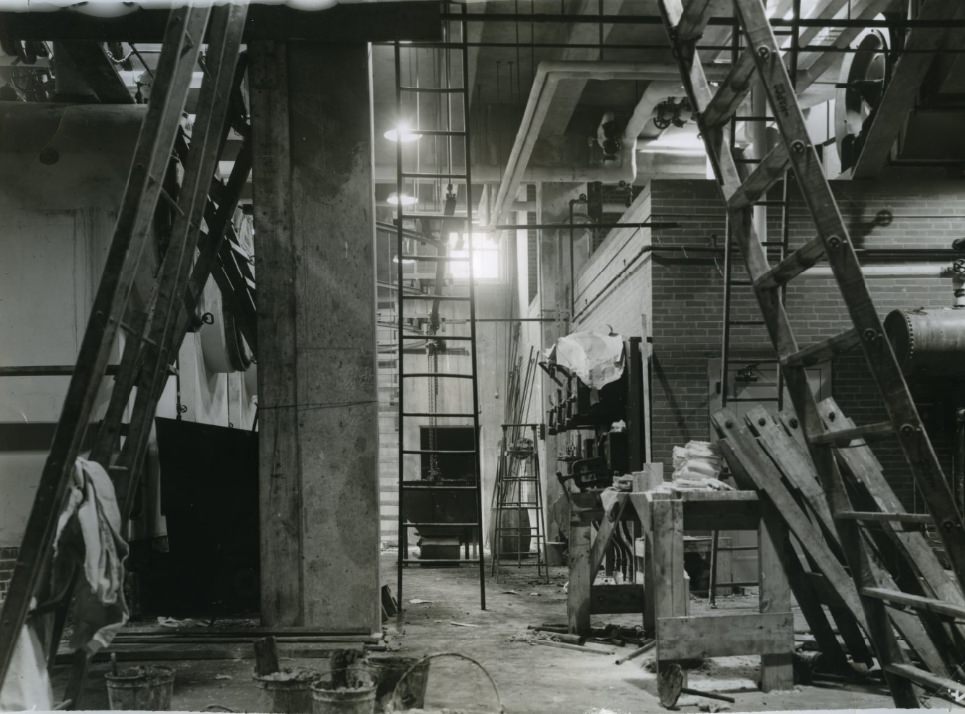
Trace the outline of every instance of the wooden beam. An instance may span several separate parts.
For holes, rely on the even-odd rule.
[[[745,654],[776,655],[787,655],[792,647],[789,636],[793,629],[793,617],[790,611],[770,613],[722,614],[698,616],[672,617],[658,618],[658,637],[659,660],[677,660]]]
[[[947,28],[937,27],[916,27],[909,30],[905,40],[904,52],[898,59],[864,139],[864,144],[853,169],[852,177],[856,179],[875,178],[886,165],[893,145],[915,103],[922,82],[937,55],[930,51],[939,49],[947,33]],[[958,0],[928,0],[921,9],[916,19],[923,21],[935,21],[956,16],[962,6]]]

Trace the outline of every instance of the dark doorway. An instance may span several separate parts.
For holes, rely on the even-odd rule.
[[[457,454],[421,454],[421,479],[426,480],[464,480],[471,483],[475,482],[474,454],[470,453]],[[471,452],[474,448],[474,431],[472,427],[458,426],[420,426],[420,449],[426,449],[448,451],[464,451]]]
[[[168,552],[152,552],[131,559],[132,570],[137,574],[139,611],[141,615],[200,616],[258,616],[260,590],[259,573],[258,464],[257,432],[171,419],[157,418],[156,423],[161,476],[161,508],[167,522]]]

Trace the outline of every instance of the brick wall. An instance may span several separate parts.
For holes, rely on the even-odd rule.
[[[655,460],[668,459],[673,445],[707,437],[711,392],[708,381],[708,361],[719,356],[722,319],[722,278],[720,261],[708,256],[656,252],[652,263],[653,397],[652,435]],[[948,248],[953,239],[965,235],[965,193],[958,182],[915,180],[862,183],[838,182],[833,186],[856,247]],[[652,238],[659,246],[708,244],[724,235],[723,209],[715,183],[708,181],[657,181],[650,188],[653,220],[677,221],[679,228],[653,230]],[[787,306],[799,343],[803,346],[839,333],[851,326],[833,279],[807,276],[794,281],[788,291]],[[868,277],[869,289],[882,320],[894,308],[939,307],[951,304],[950,280],[925,277]],[[838,357],[832,366],[833,392],[843,410],[859,424],[883,420],[883,408],[860,354]],[[953,422],[952,404],[941,385],[913,382],[913,388],[937,448],[947,467],[951,457],[948,433]],[[912,508],[915,497],[897,443],[883,443],[874,448],[899,496]],[[761,326],[735,327],[732,338],[733,349],[750,355],[771,351]],[[796,196],[792,207],[791,248],[814,236],[810,215]],[[734,302],[733,319],[758,319],[759,313],[750,287],[737,287]],[[779,214],[769,221],[772,239],[779,235]]]
[[[0,547],[0,604],[5,599],[8,586],[13,574],[14,565],[19,551],[19,547]]]

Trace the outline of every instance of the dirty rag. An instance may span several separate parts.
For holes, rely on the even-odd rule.
[[[125,561],[129,548],[121,535],[122,519],[113,484],[105,470],[97,463],[79,457],[75,463],[66,505],[58,521],[54,545],[54,576],[62,585],[70,578],[74,568],[80,566],[82,578],[78,576],[72,615],[73,631],[70,643],[72,649],[85,649],[92,654],[108,646],[129,617],[123,590]]]

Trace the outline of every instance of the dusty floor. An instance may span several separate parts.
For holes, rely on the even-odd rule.
[[[506,569],[499,583],[487,578],[487,611],[478,608],[478,571],[471,567],[438,569],[411,567],[406,570],[404,598],[407,610],[401,633],[391,621],[385,628],[388,648],[418,655],[441,652],[456,652],[471,657],[484,666],[498,686],[499,697],[508,712],[584,713],[605,710],[616,712],[664,712],[657,699],[655,676],[645,668],[653,654],[617,666],[614,661],[634,647],[615,648],[612,655],[593,654],[533,644],[527,625],[565,622],[565,569],[554,569],[548,583],[539,582],[534,568]],[[723,706],[733,711],[836,709],[891,707],[893,702],[881,687],[824,683],[813,686],[798,686],[789,691],[762,693],[756,689],[757,657],[732,657],[713,660],[689,674],[690,687],[731,694],[737,703]],[[172,709],[262,711],[261,694],[252,680],[252,660],[210,660],[166,663],[177,669]],[[433,660],[427,694],[438,705],[456,708],[495,702],[491,687],[474,664],[455,658]],[[85,709],[107,709],[108,705],[103,675],[108,665],[95,664],[87,683]],[[594,625],[615,624],[640,625],[639,617],[625,616],[596,616]],[[394,552],[383,555],[383,580],[395,590]],[[679,702],[680,710],[695,712],[713,702],[684,695]],[[752,598],[733,598],[721,603],[721,607],[750,606]],[[283,662],[327,669],[327,659]],[[55,691],[62,692],[67,672],[62,668],[56,673]],[[693,600],[692,611],[698,613],[705,603]]]

